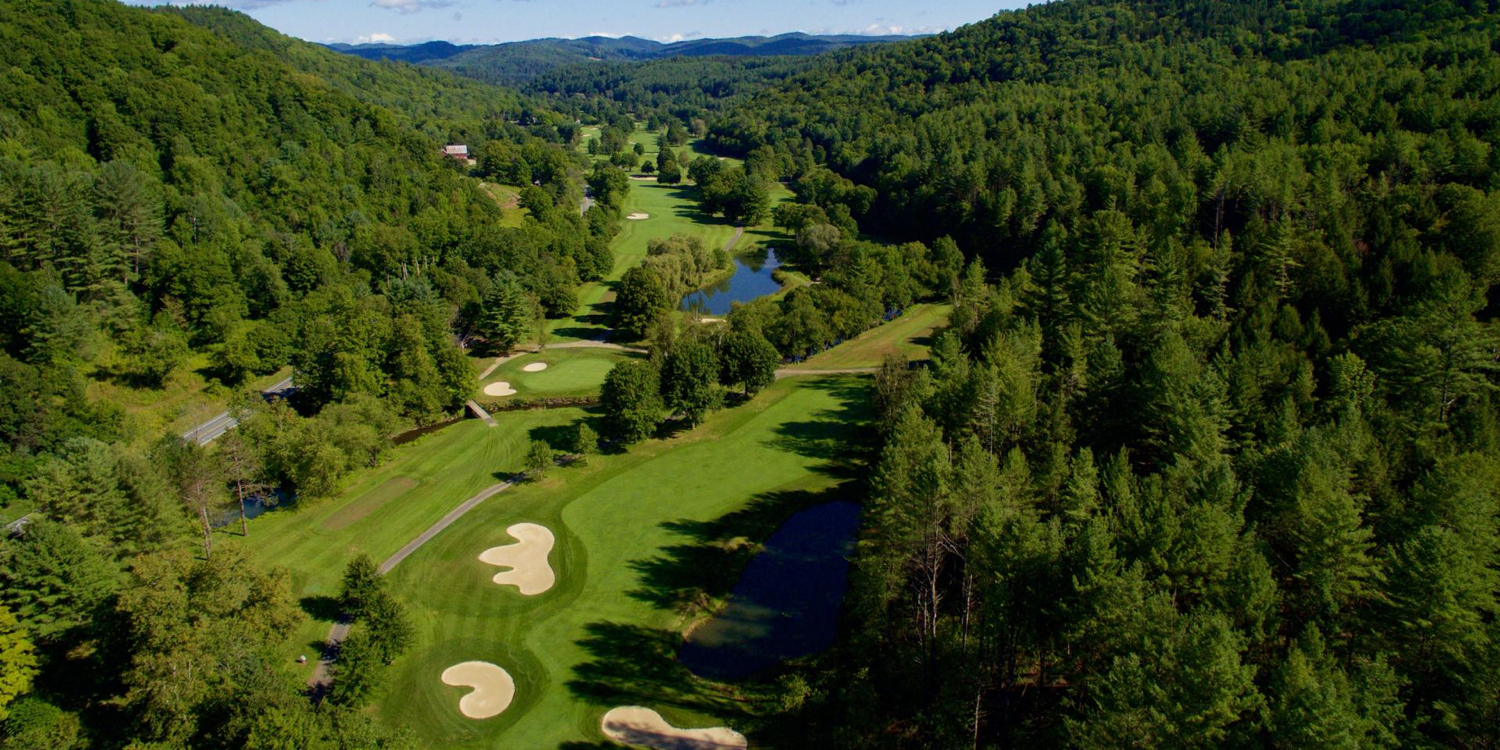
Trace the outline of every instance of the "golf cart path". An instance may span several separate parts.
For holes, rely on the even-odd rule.
[[[507,480],[484,489],[450,511],[436,522],[381,563],[376,571],[383,576],[433,538],[481,503],[513,485],[513,480]],[[331,626],[323,653],[308,685],[316,695],[328,685],[328,669],[336,655],[339,645],[348,635],[350,623],[341,621]]]

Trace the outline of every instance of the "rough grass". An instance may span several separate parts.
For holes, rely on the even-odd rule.
[[[841,369],[879,366],[886,354],[894,352],[904,354],[910,359],[925,359],[928,354],[931,334],[935,328],[946,324],[951,308],[950,304],[920,304],[909,307],[902,316],[870,330],[855,338],[816,355],[793,367],[797,369]]]
[[[718,413],[701,427],[668,440],[649,442],[620,455],[595,457],[588,466],[556,469],[544,482],[516,487],[483,504],[408,559],[390,575],[391,590],[410,609],[418,631],[415,648],[392,667],[390,684],[377,709],[386,721],[413,726],[429,747],[553,747],[568,741],[599,741],[598,720],[612,706],[630,703],[652,706],[682,725],[743,724],[739,697],[732,689],[691,678],[672,660],[685,623],[679,603],[703,599],[703,574],[726,578],[716,521],[759,507],[785,518],[849,476],[836,460],[856,438],[864,404],[864,387],[854,378],[780,382],[743,407]],[[493,568],[477,561],[479,552],[508,540],[503,529],[518,522],[540,523],[553,531],[558,541],[551,558],[559,583],[541,596],[523,597],[490,584]],[[466,720],[456,708],[463,689],[442,685],[438,675],[451,664],[474,659],[495,662],[515,676],[518,691],[515,703],[502,715],[485,721]],[[438,504],[447,507],[461,500],[457,491]]]
[[[112,347],[106,347],[101,353],[94,368],[88,372],[87,395],[91,401],[105,401],[120,405],[125,411],[126,439],[136,444],[150,443],[165,434],[181,434],[222,412],[234,392],[261,390],[283,379],[292,372],[290,366],[272,374],[252,378],[230,389],[209,378],[210,357],[206,352],[194,353],[169,375],[160,388],[140,386],[121,374],[126,366],[120,354]]]

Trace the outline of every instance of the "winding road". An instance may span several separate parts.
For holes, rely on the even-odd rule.
[[[229,430],[237,426],[239,422],[229,411],[226,410],[181,435],[183,441],[192,441],[201,446],[208,444]],[[292,376],[281,380],[260,393],[263,397],[284,392],[292,388]]]

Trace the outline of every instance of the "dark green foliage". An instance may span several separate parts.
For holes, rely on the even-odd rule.
[[[368,617],[380,599],[385,596],[382,582],[375,562],[364,552],[351,559],[342,576],[338,598],[340,611],[352,619],[359,620]]]
[[[575,460],[581,465],[587,465],[589,457],[599,453],[599,437],[593,428],[589,426],[587,422],[581,421],[577,423],[569,446]]]
[[[80,723],[78,717],[38,698],[26,696],[9,706],[9,714],[0,726],[0,750],[70,750],[77,746],[80,733]]]
[[[531,480],[541,480],[555,463],[555,454],[553,450],[544,440],[532,440],[524,460],[524,466],[527,478]]]
[[[614,327],[627,337],[634,340],[644,338],[648,328],[659,316],[673,308],[673,299],[669,290],[657,273],[643,265],[625,271],[619,283],[613,309]]]
[[[720,382],[726,385],[740,385],[747,395],[753,395],[774,382],[776,370],[780,363],[780,356],[775,347],[758,331],[734,331],[724,339],[720,356],[721,365]]]
[[[383,664],[389,665],[409,648],[415,635],[414,627],[404,607],[387,592],[381,591],[365,609],[361,619],[365,625],[370,649],[377,660]]]
[[[120,571],[115,562],[93,543],[83,537],[71,526],[44,518],[30,520],[14,538],[0,548],[0,602],[13,611],[38,643],[47,644],[67,636],[75,629],[93,624],[119,587]]]
[[[667,352],[662,362],[660,382],[664,403],[668,411],[681,415],[689,425],[699,425],[707,414],[722,403],[722,395],[718,382],[720,367],[719,354],[709,342],[690,340],[681,342]]]
[[[610,439],[625,444],[638,442],[652,434],[666,409],[660,393],[660,379],[655,366],[650,362],[631,360],[617,363],[608,374],[601,388],[601,406],[604,412],[604,436]]]

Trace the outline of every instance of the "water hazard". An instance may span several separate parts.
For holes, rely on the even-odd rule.
[[[791,516],[766,542],[762,551],[751,560],[723,610],[688,636],[678,658],[694,674],[715,680],[735,680],[753,675],[786,660],[824,650],[835,642],[840,610],[847,583],[847,556],[852,552],[859,521],[859,506],[846,500],[820,504]]]
[[[781,285],[772,277],[775,270],[780,264],[773,249],[769,249],[763,254],[750,254],[734,257],[735,269],[733,275],[717,284],[688,294],[682,301],[681,309],[705,315],[722,315],[729,312],[733,302],[747,302],[779,291]]]

